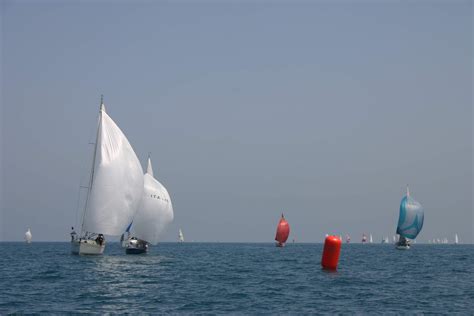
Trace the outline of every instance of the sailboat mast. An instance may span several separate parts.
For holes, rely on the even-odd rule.
[[[84,221],[89,201],[90,193],[92,189],[93,178],[94,178],[95,165],[97,149],[99,134],[99,129],[101,124],[102,112],[104,110],[103,95],[101,95],[101,99],[99,111],[99,116],[96,135],[96,140],[95,140],[93,157],[92,164],[91,172],[89,181],[87,195],[82,220],[81,231],[81,235],[83,235],[84,231]]]

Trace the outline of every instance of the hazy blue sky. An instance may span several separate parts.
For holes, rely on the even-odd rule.
[[[151,150],[156,177],[170,190],[176,217],[164,240],[176,240],[179,226],[189,241],[272,241],[280,214],[283,210],[291,226],[291,239],[321,242],[325,233],[349,234],[358,242],[363,232],[373,234],[376,241],[395,232],[400,202],[408,182],[413,197],[425,206],[425,225],[418,239],[450,238],[457,232],[462,242],[473,241],[473,139],[472,135],[473,7],[471,1],[335,1],[175,1],[1,1],[2,34],[1,177],[2,182],[0,240],[21,240],[30,226],[35,240],[68,240],[69,227],[74,224],[79,185],[90,167],[90,142],[95,132],[100,94],[104,94],[108,113],[121,127],[145,166],[147,153]]]

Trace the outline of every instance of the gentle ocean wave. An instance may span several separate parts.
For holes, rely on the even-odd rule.
[[[94,257],[69,255],[69,243],[0,243],[2,274],[0,281],[0,313],[99,313],[126,313],[137,314],[176,313],[191,314],[236,313],[252,314],[321,313],[389,314],[412,313],[471,313],[474,309],[474,275],[473,271],[474,245],[429,245],[415,244],[410,251],[396,251],[393,245],[373,244],[363,245],[357,244],[343,245],[338,272],[333,272],[320,269],[322,244],[289,244],[282,249],[270,244],[206,243],[165,243],[155,247],[146,255],[125,255],[118,243],[109,243],[104,256]]]

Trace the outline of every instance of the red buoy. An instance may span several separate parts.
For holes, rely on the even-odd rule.
[[[342,244],[341,239],[337,236],[327,236],[325,240],[324,248],[322,256],[321,264],[324,269],[328,269],[335,270],[337,269],[338,261],[340,253],[341,245]]]

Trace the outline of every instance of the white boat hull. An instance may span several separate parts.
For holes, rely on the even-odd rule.
[[[82,255],[102,255],[105,248],[105,243],[104,241],[101,245],[94,240],[77,240],[71,242],[71,251],[73,254]]]

